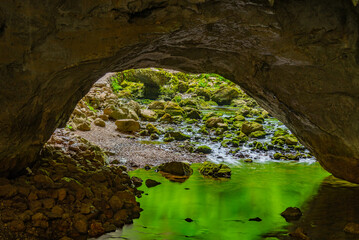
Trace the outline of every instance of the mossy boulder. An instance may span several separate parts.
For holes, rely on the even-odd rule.
[[[200,165],[199,171],[202,175],[206,176],[210,176],[216,178],[230,178],[231,176],[231,170],[227,165],[223,164],[217,164],[210,162],[205,161],[201,166]]]
[[[164,137],[167,138],[174,138],[174,140],[181,141],[183,141],[191,138],[191,136],[190,136],[178,131],[173,131],[175,132],[167,132]]]
[[[160,118],[160,120],[158,121],[165,123],[172,123],[174,120],[172,116],[170,114],[166,113]]]
[[[262,131],[256,131],[251,133],[250,132],[249,137],[254,138],[265,138],[266,134],[266,132]]]
[[[193,171],[193,170],[188,163],[180,162],[167,162],[169,163],[164,163],[158,166],[158,170],[164,172],[174,175],[181,176],[188,176],[192,175]]]
[[[182,108],[183,107],[180,107],[178,103],[170,101],[166,103],[164,111],[167,113],[168,113],[173,116],[177,116],[185,114],[184,113],[184,112]]]
[[[142,120],[149,121],[153,122],[157,120],[158,116],[156,112],[149,109],[141,109],[140,111],[140,115],[142,119]]]
[[[197,153],[201,153],[208,154],[212,152],[212,149],[209,147],[205,145],[201,146],[198,146],[194,151]]]
[[[199,119],[203,118],[201,116],[201,112],[197,109],[193,108],[185,107],[184,110],[187,118],[194,119]]]
[[[148,109],[155,110],[153,109],[159,110],[163,110],[165,107],[165,102],[161,101],[155,101],[151,102],[148,106]]]
[[[156,133],[154,134],[159,134],[160,132],[152,123],[148,123],[146,126],[146,130],[147,130],[149,134],[151,134]]]
[[[244,122],[241,127],[241,130],[244,134],[249,135],[253,132],[260,131],[264,131],[263,125],[256,122]]]
[[[198,100],[196,100],[192,98],[185,98],[187,99],[182,99],[179,103],[180,106],[183,107],[188,107],[197,108],[198,106]]]
[[[207,119],[206,122],[206,127],[211,128],[217,127],[218,125],[218,123],[224,123],[224,120],[222,118],[218,117],[211,117]]]
[[[293,136],[289,136],[285,139],[285,143],[288,145],[297,145],[298,143],[298,142],[297,138],[292,135]]]
[[[239,96],[239,92],[237,89],[230,87],[221,87],[213,93],[212,99],[220,105],[229,105],[233,99],[237,98]]]

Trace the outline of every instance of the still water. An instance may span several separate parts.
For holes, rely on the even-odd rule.
[[[128,239],[135,240],[166,239],[170,240],[195,239],[217,240],[222,239],[236,239],[247,240],[266,239],[262,236],[272,232],[287,231],[288,224],[279,214],[288,207],[301,207],[315,196],[323,179],[329,175],[315,162],[281,162],[243,163],[239,162],[232,166],[232,178],[227,180],[216,180],[204,177],[198,173],[196,165],[192,165],[195,173],[184,183],[171,182],[152,170],[147,171],[142,169],[131,172],[131,176],[136,176],[145,180],[149,178],[163,183],[150,189],[144,185],[139,188],[145,192],[139,200],[144,210],[139,219],[134,220],[133,225],[126,226],[121,230],[103,236],[99,239]],[[263,220],[259,222],[248,220],[257,217]],[[192,222],[185,221],[186,218],[191,218]]]

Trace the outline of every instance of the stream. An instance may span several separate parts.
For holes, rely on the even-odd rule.
[[[191,164],[194,171],[193,175],[183,183],[171,182],[163,177],[153,169],[149,170],[140,169],[130,172],[130,176],[135,176],[144,180],[151,179],[161,182],[159,186],[148,188],[143,184],[139,189],[145,192],[138,200],[144,210],[139,219],[135,219],[133,225],[127,225],[122,229],[105,235],[97,239],[129,239],[133,240],[162,239],[174,240],[187,239],[241,239],[245,240],[266,239],[278,239],[270,236],[274,233],[287,233],[289,224],[279,215],[288,207],[304,207],[312,197],[316,195],[319,187],[323,181],[329,174],[320,167],[313,157],[302,158],[297,161],[273,160],[274,149],[264,151],[252,148],[254,141],[269,144],[274,133],[279,128],[289,131],[284,125],[274,118],[270,117],[262,124],[267,134],[263,139],[251,139],[240,147],[240,155],[234,151],[234,147],[223,147],[220,142],[212,142],[209,137],[197,133],[203,123],[199,122],[156,126],[161,130],[172,126],[196,139],[195,145],[207,145],[214,151],[206,156],[210,161],[228,164],[232,170],[232,179],[214,179],[202,176],[198,171],[199,164]],[[203,110],[203,114],[214,111],[223,118],[231,118],[235,113],[237,108],[222,107],[209,110]],[[163,142],[163,137],[154,141],[144,137],[139,140],[147,144],[157,144],[162,148],[168,148],[167,144]],[[253,163],[245,163],[241,157],[253,159]],[[260,218],[261,221],[248,221],[254,218]],[[288,151],[297,152],[293,148]],[[300,150],[307,153],[305,149]],[[230,129],[227,134],[231,134]]]

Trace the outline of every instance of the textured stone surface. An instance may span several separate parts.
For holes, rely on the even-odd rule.
[[[107,72],[146,67],[162,67],[191,72],[215,72],[235,81],[271,113],[285,123],[314,154],[325,169],[340,177],[359,183],[359,110],[359,86],[358,11],[349,0],[303,0],[277,0],[272,8],[266,0],[217,1],[195,0],[182,0],[176,1],[162,0],[140,1],[81,0],[27,1],[0,1],[0,105],[3,109],[0,113],[0,175],[7,175],[15,173],[32,163],[41,146],[49,137],[56,127],[63,126],[76,104],[96,80]]]

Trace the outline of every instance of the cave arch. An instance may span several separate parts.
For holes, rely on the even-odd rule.
[[[169,68],[187,72],[214,72],[234,81],[273,115],[285,123],[314,154],[324,168],[336,176],[359,183],[359,124],[359,111],[358,29],[358,8],[345,0],[316,1],[305,0],[276,1],[272,8],[267,0],[217,1],[196,0],[170,1],[166,0],[144,1],[52,1],[45,4],[34,1],[23,1],[0,2],[1,21],[7,23],[0,34],[0,87],[0,102],[3,110],[0,114],[0,175],[6,176],[16,173],[35,161],[37,153],[55,129],[66,122],[74,107],[95,81],[107,72],[136,68],[155,67]]]

